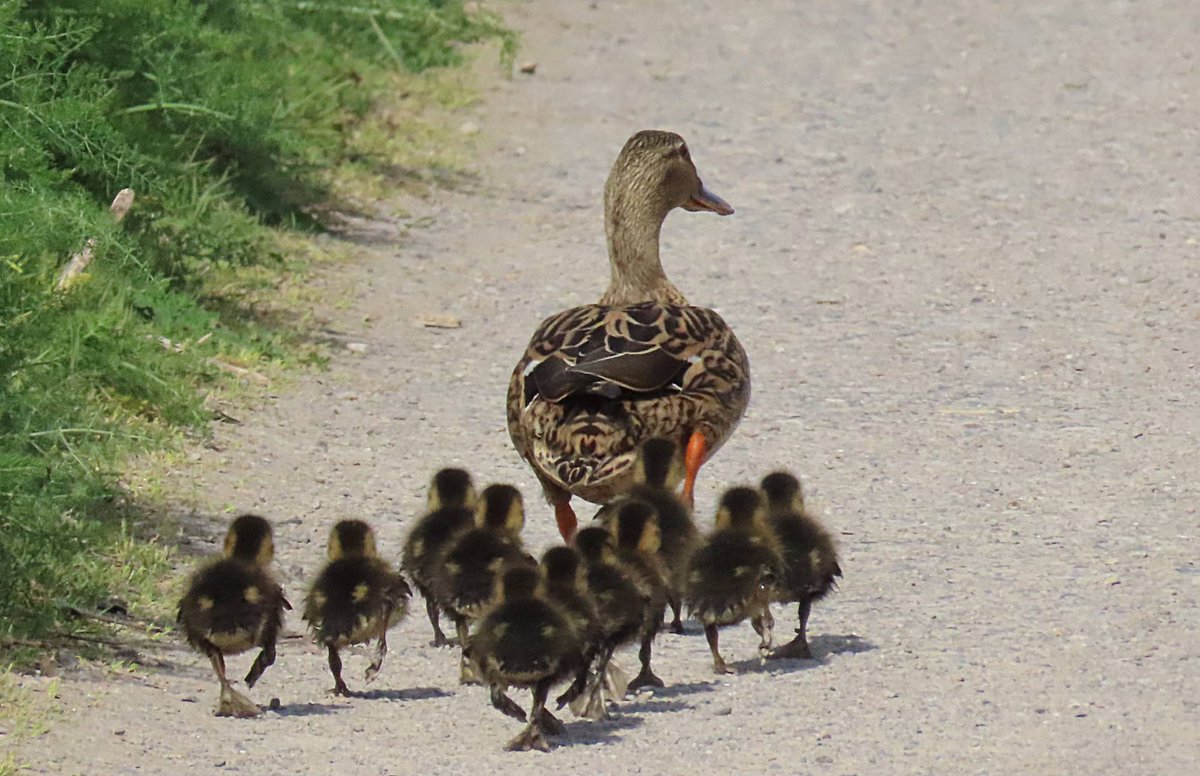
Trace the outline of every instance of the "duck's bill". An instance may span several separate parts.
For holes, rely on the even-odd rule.
[[[722,215],[729,215],[735,212],[732,206],[701,184],[699,191],[690,198],[684,205],[685,209],[691,211],[710,211]]]

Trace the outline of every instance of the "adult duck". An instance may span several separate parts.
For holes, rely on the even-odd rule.
[[[693,306],[667,278],[659,257],[659,235],[664,218],[675,208],[729,215],[734,208],[703,186],[684,140],[672,132],[645,130],[632,135],[617,158],[605,186],[605,223],[612,280],[598,303],[572,308],[550,316],[538,327],[512,375],[507,396],[507,427],[518,452],[533,468],[554,511],[561,535],[569,541],[577,526],[570,500],[573,495],[594,503],[605,503],[633,485],[635,460],[640,443],[655,436],[675,440],[685,451],[684,498],[691,504],[698,469],[728,439],[744,413],[750,396],[749,364],[745,352],[724,320],[714,310]]]

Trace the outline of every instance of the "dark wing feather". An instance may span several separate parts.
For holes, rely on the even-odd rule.
[[[686,360],[679,359],[657,347],[643,351],[615,353],[599,351],[589,354],[567,370],[570,373],[588,375],[635,392],[651,392],[659,390],[678,378],[688,365]]]

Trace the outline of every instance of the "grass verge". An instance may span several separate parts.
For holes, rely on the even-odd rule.
[[[0,659],[25,664],[49,644],[86,644],[106,627],[92,615],[114,608],[152,618],[164,615],[161,579],[171,554],[147,531],[146,504],[129,503],[119,481],[131,457],[178,447],[183,435],[203,436],[218,410],[213,398],[244,380],[323,362],[322,348],[305,335],[304,305],[286,305],[318,251],[304,237],[321,229],[322,212],[372,197],[371,186],[400,172],[421,179],[452,167],[440,130],[426,124],[415,107],[453,104],[464,97],[451,79],[411,74],[457,64],[465,43],[491,39],[510,57],[514,38],[488,13],[441,0],[365,0],[354,5],[298,0],[0,0]],[[63,263],[90,244],[94,260],[73,284],[59,288]],[[134,206],[119,224],[108,214],[108,202],[125,186],[136,191]],[[410,102],[396,101],[396,89],[407,90]]]

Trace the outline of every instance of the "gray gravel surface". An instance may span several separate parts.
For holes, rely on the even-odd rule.
[[[334,700],[322,654],[304,638],[288,638],[253,696],[281,698],[282,709],[252,722],[213,718],[216,685],[203,658],[175,649],[159,671],[122,681],[69,677],[62,684],[70,713],[23,753],[38,773],[240,772],[273,774],[536,773],[1189,773],[1200,759],[1200,463],[1200,264],[1200,104],[1196,90],[1200,7],[1187,0],[1132,2],[638,2],[558,3],[545,0],[503,7],[538,72],[495,84],[481,112],[481,184],[473,191],[440,191],[425,205],[433,224],[394,241],[381,231],[374,259],[344,272],[356,289],[353,309],[336,313],[347,340],[367,344],[219,436],[192,472],[204,497],[200,535],[216,543],[230,509],[262,511],[278,524],[279,567],[295,602],[321,561],[326,531],[341,516],[373,520],[384,550],[396,557],[434,469],[450,462],[522,487],[529,504],[527,541],[538,550],[557,539],[552,516],[504,432],[503,396],[510,367],[543,315],[597,298],[607,280],[600,197],[607,169],[628,134],[645,127],[671,128],[686,136],[705,182],[738,209],[732,218],[675,212],[664,227],[664,265],[692,302],[718,308],[737,332],[754,365],[754,401],[740,429],[700,476],[697,507],[706,524],[720,489],[782,465],[796,469],[841,544],[845,579],[838,593],[815,608],[810,630],[820,661],[758,667],[749,626],[726,630],[722,643],[742,674],[714,679],[702,635],[659,636],[656,667],[670,686],[625,703],[612,723],[572,722],[552,754],[501,752],[520,726],[489,708],[482,689],[458,687],[455,653],[431,648],[420,604],[395,632],[373,699]],[[413,321],[426,312],[460,316],[461,329],[423,329]],[[366,656],[349,657],[347,678],[360,687]],[[779,635],[789,638],[796,612],[779,610]]]

